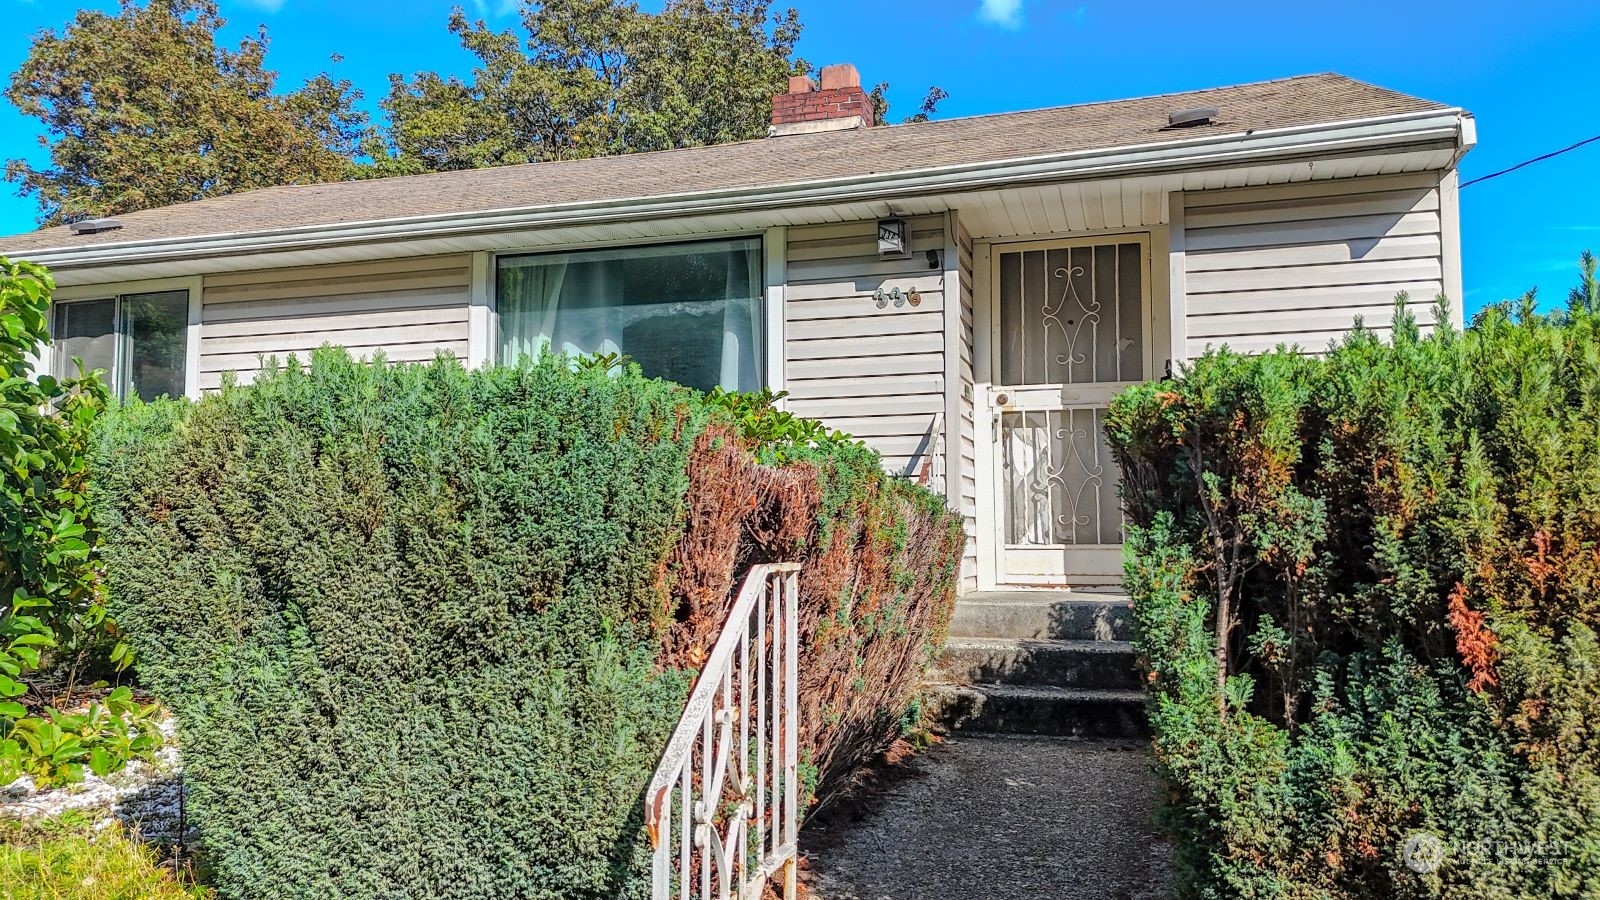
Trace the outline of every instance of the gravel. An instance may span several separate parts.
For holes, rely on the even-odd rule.
[[[1160,794],[1146,746],[1140,742],[959,733],[911,762],[878,796],[801,832],[809,892],[819,900],[913,900],[932,897],[967,900],[1031,897],[1108,900],[1153,900],[1166,896],[1170,883],[1170,849],[1150,822]]]

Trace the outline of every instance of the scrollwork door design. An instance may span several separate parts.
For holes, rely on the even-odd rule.
[[[995,397],[1000,529],[1001,549],[1112,547],[1122,542],[1118,474],[1105,439],[1105,403],[1117,389],[1148,376],[1147,240],[1138,239],[996,247],[993,257],[998,330]]]

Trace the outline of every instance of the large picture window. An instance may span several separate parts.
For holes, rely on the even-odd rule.
[[[506,363],[551,352],[573,355],[623,353],[639,364],[644,373],[705,390],[719,385],[729,390],[754,390],[762,387],[762,283],[760,239],[745,239],[499,258],[497,265],[496,299],[499,318],[499,361]]]
[[[162,396],[183,397],[186,393],[187,332],[189,298],[187,290],[123,295],[104,299],[58,302],[54,305],[53,342],[56,375],[76,376],[75,357],[82,360],[85,371],[104,370],[107,382],[118,398],[138,397],[146,401]]]

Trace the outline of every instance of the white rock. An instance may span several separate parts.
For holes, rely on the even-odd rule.
[[[0,817],[29,819],[42,816],[57,816],[70,810],[103,810],[112,814],[96,825],[104,828],[115,817],[147,840],[172,840],[177,838],[181,804],[181,756],[177,745],[175,724],[169,714],[158,723],[165,739],[154,764],[137,760],[103,778],[86,771],[83,782],[40,791],[28,775],[0,790]]]

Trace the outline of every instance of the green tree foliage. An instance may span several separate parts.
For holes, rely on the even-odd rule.
[[[1531,302],[1490,308],[1464,333],[1444,328],[1424,337],[1400,304],[1392,341],[1360,328],[1318,360],[1284,350],[1250,358],[1222,350],[1203,355],[1176,381],[1133,388],[1115,399],[1110,419],[1130,522],[1126,581],[1135,598],[1137,645],[1150,670],[1157,759],[1172,792],[1165,820],[1177,837],[1180,893],[1185,897],[1434,898],[1592,897],[1600,893],[1600,741],[1590,725],[1600,711],[1600,555],[1600,317],[1575,295],[1570,310],[1542,316]],[[1442,839],[1445,859],[1437,869],[1407,864],[1406,841],[1421,833]]]
[[[82,653],[107,650],[115,664],[127,665],[128,648],[105,638],[109,628],[94,547],[97,538],[87,494],[89,430],[108,397],[96,374],[66,381],[33,373],[34,359],[48,339],[47,313],[54,280],[42,267],[0,258],[0,787],[27,773],[40,785],[80,780],[85,766],[102,775],[136,756],[149,757],[159,745],[159,734],[151,725],[154,708],[136,704],[125,687],[85,713],[66,714],[50,708],[32,715],[25,702],[41,705],[41,673],[66,656],[68,667],[82,663]]]
[[[217,45],[217,31],[224,23],[213,0],[122,0],[116,14],[84,9],[61,31],[46,30],[35,38],[28,56],[11,80],[7,95],[22,113],[42,122],[51,163],[39,169],[20,159],[7,162],[7,177],[38,198],[43,224],[54,224],[160,206],[268,186],[334,180],[348,175],[366,117],[352,106],[359,96],[348,83],[321,74],[287,94],[276,92],[277,75],[264,64],[269,41],[264,29],[232,50]]]
[[[770,0],[671,0],[659,14],[644,12],[632,0],[557,0],[522,4],[522,35],[469,20],[459,7],[451,16],[449,29],[478,60],[470,82],[425,71],[408,79],[394,75],[384,106],[391,119],[391,141],[398,156],[379,160],[380,171],[438,171],[696,146],[765,136],[773,95],[784,91],[787,77],[804,69],[792,54],[801,26],[793,9],[773,15]]]
[[[84,9],[60,32],[46,30],[35,38],[28,57],[12,78],[6,95],[23,113],[41,121],[51,163],[39,168],[20,158],[6,162],[6,176],[39,202],[41,224],[58,224],[278,185],[441,171],[717,144],[763,137],[769,124],[771,98],[808,65],[793,56],[801,25],[794,9],[774,13],[770,0],[673,0],[659,13],[644,12],[631,0],[557,0],[522,4],[522,33],[495,30],[455,9],[448,29],[478,61],[470,80],[428,72],[392,76],[383,106],[389,119],[386,133],[369,127],[352,83],[323,73],[289,92],[278,91],[278,74],[266,66],[266,29],[232,49],[217,44],[223,23],[214,0],[122,0],[116,14]],[[909,121],[926,121],[946,94],[934,87]],[[878,125],[887,121],[886,83],[871,91]]]
[[[576,365],[562,358],[469,373],[448,357],[424,366],[353,362],[343,351],[324,347],[305,370],[293,365],[199,401],[128,406],[103,429],[95,458],[111,604],[138,647],[141,677],[173,710],[181,729],[191,807],[222,897],[614,898],[648,896],[641,796],[744,567],[759,558],[809,558],[802,634],[819,671],[845,670],[841,698],[811,690],[802,737],[812,776],[892,733],[951,605],[960,527],[931,494],[882,474],[876,456],[850,441],[797,448],[821,458],[781,469],[758,464],[728,413],[690,389],[648,379],[614,357]],[[815,553],[825,523],[834,540]]]
[[[1592,313],[1600,312],[1600,279],[1596,278],[1597,260],[1591,251],[1585,250],[1580,259],[1580,284],[1571,289],[1569,296],[1569,307],[1573,309],[1581,308]]]
[[[948,91],[936,86],[931,86],[919,105],[918,112],[902,120],[902,124],[912,124],[930,121],[937,112],[938,105],[949,96]],[[889,82],[879,82],[867,94],[873,106],[873,125],[888,125],[890,104],[887,98]]]

